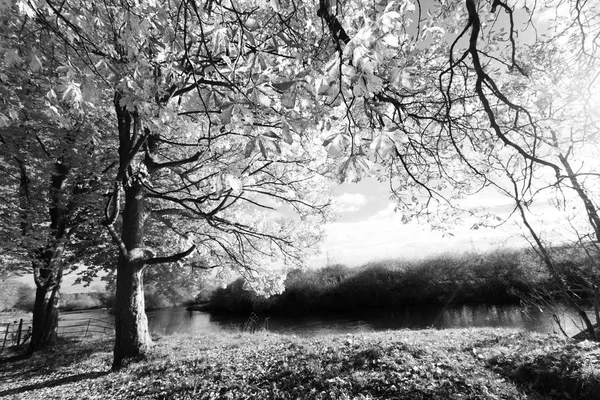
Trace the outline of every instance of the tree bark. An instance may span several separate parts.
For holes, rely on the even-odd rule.
[[[40,279],[44,284],[36,284],[36,294],[33,312],[32,333],[29,349],[31,353],[55,343],[57,336],[59,311],[60,289],[62,281],[63,268],[62,261],[62,248],[60,251],[54,252],[45,266],[40,268]]]
[[[143,262],[132,261],[123,256],[119,258],[115,303],[115,336],[114,357],[112,369],[119,370],[127,359],[142,356],[152,344],[148,329],[148,324],[145,309],[143,286]]]
[[[147,318],[145,312],[143,285],[143,273],[146,261],[150,256],[144,246],[144,230],[147,214],[145,208],[145,189],[141,182],[134,181],[125,187],[125,203],[123,211],[123,223],[121,233],[121,238],[128,253],[120,255],[117,267],[117,280],[115,300],[115,343],[112,369],[117,370],[124,366],[127,359],[134,358],[144,354],[153,343],[149,334]]]
[[[152,159],[152,152],[156,150],[150,130],[142,128],[140,117],[136,111],[130,111],[121,104],[122,95],[117,91],[114,100],[119,136],[119,169],[116,179],[115,191],[107,206],[105,224],[119,248],[120,253],[117,269],[117,280],[115,300],[115,343],[112,369],[117,370],[124,366],[127,360],[144,354],[152,344],[145,310],[143,284],[143,272],[147,265],[176,261],[188,255],[194,250],[195,246],[181,253],[166,257],[156,257],[152,250],[148,249],[144,243],[146,221],[149,215],[147,208],[148,196],[144,181],[162,167],[173,166],[197,160],[199,154],[182,160],[159,164]],[[136,170],[133,162],[143,146],[146,153],[143,163],[146,171]],[[120,195],[125,192],[122,215],[122,225],[120,235],[114,230],[114,224],[120,214]]]
[[[32,322],[32,335],[28,351],[32,353],[47,346],[54,344],[57,338],[60,292],[63,274],[63,261],[64,251],[68,237],[66,230],[69,209],[66,205],[66,197],[64,191],[64,185],[71,169],[61,161],[56,161],[54,165],[53,173],[50,179],[48,213],[50,220],[50,230],[45,244],[31,254],[36,291]],[[28,176],[25,161],[17,159],[20,171],[20,182],[19,195],[22,215],[21,220],[21,231],[24,237],[30,235],[33,230],[29,214],[35,212],[30,195],[30,186],[31,182]],[[67,140],[72,142],[72,135],[68,135]]]

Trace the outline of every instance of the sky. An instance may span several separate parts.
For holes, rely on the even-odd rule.
[[[464,215],[458,219],[457,224],[450,226],[446,231],[434,230],[432,226],[424,221],[415,221],[403,223],[402,213],[395,211],[396,203],[390,199],[389,186],[370,178],[357,183],[342,184],[334,189],[334,206],[339,216],[338,220],[325,226],[326,237],[321,246],[321,253],[310,262],[312,267],[321,267],[328,264],[341,263],[351,267],[363,265],[371,261],[390,259],[420,259],[443,253],[484,252],[501,248],[529,247],[528,241],[524,238],[522,226],[516,215],[511,216],[514,206],[511,199],[503,196],[490,187],[477,194],[469,196],[459,202],[461,208],[473,211],[477,209],[482,213],[497,216],[492,227],[482,227],[480,218]],[[536,229],[546,233],[556,231],[559,211],[554,208],[547,199],[541,199],[533,205],[531,219]]]

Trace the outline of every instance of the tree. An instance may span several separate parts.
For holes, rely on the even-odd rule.
[[[545,1],[526,4],[519,2],[465,0],[439,4],[409,1],[369,5],[357,24],[344,17],[355,13],[352,3],[341,7],[322,0],[318,12],[338,50],[326,75],[328,101],[340,108],[336,116],[345,120],[342,131],[335,132],[324,142],[332,155],[342,159],[339,176],[341,180],[357,180],[371,169],[371,161],[384,166],[387,179],[399,181],[399,202],[407,212],[421,210],[420,203],[430,215],[429,198],[445,199],[444,190],[449,184],[460,194],[492,184],[516,200],[516,207],[548,268],[569,303],[578,310],[593,337],[593,329],[587,316],[577,304],[560,270],[526,217],[526,209],[539,190],[548,184],[559,189],[568,184],[577,194],[597,241],[598,213],[590,192],[582,183],[583,178],[590,184],[597,173],[593,163],[591,169],[576,171],[569,157],[583,156],[583,143],[595,142],[598,115],[594,110],[597,76],[597,38],[600,31],[597,4],[577,1]],[[586,285],[597,298],[597,284],[591,274]],[[421,190],[424,196],[406,191],[411,185]]]
[[[579,304],[582,299],[587,302],[594,300],[596,323],[600,322],[598,282],[600,274],[596,260],[600,240],[599,219],[597,207],[598,196],[597,185],[598,172],[596,163],[592,162],[598,147],[598,129],[599,115],[595,110],[599,85],[598,76],[600,69],[595,55],[578,46],[563,47],[558,43],[582,43],[583,34],[578,25],[572,27],[563,27],[553,40],[534,44],[521,57],[529,73],[527,81],[515,85],[519,96],[531,115],[539,132],[536,151],[561,168],[560,175],[542,174],[534,184],[521,185],[522,189],[513,188],[512,195],[517,200],[517,207],[545,263],[562,289],[562,295],[577,311],[584,322],[591,338],[597,338],[597,334],[585,312]],[[561,245],[562,253],[569,252],[574,263],[559,262],[561,255],[553,254],[532,225],[525,214],[528,207],[535,199],[547,195],[563,213],[567,226],[571,228],[571,238],[563,228],[561,240],[571,242],[569,246]],[[507,170],[514,171],[516,167],[506,165]],[[536,190],[530,190],[529,185],[533,185]]]
[[[33,272],[36,289],[36,298],[33,316],[33,331],[30,349],[34,351],[54,342],[56,335],[60,289],[65,262],[71,252],[77,230],[84,224],[89,222],[88,215],[98,208],[89,202],[89,194],[95,184],[91,170],[93,163],[83,166],[77,151],[86,151],[85,127],[79,126],[67,129],[42,123],[35,117],[31,118],[26,116],[19,125],[0,129],[0,140],[2,144],[2,157],[5,162],[3,170],[3,182],[7,190],[6,211],[3,215],[3,258],[17,266],[20,272],[24,269]]]
[[[579,304],[581,293],[567,276],[574,272],[561,267],[531,220],[528,207],[550,188],[561,194],[559,202],[573,204],[573,197],[563,190],[570,186],[578,196],[593,233],[597,222],[597,213],[590,193],[582,184],[583,178],[589,185],[596,174],[594,164],[589,164],[591,150],[596,142],[597,116],[592,107],[598,70],[595,43],[589,39],[598,33],[597,5],[581,5],[577,2],[551,2],[541,3],[533,9],[520,10],[496,0],[486,20],[496,21],[496,10],[505,11],[509,29],[505,32],[496,31],[483,23],[486,13],[471,2],[467,2],[469,24],[463,34],[472,29],[467,49],[450,70],[446,88],[450,94],[453,77],[461,79],[460,86],[466,88],[474,87],[479,103],[483,106],[481,119],[490,122],[489,132],[498,138],[496,142],[479,138],[475,143],[490,143],[490,147],[477,149],[476,159],[461,151],[461,157],[467,158],[474,172],[515,200],[515,212],[520,216],[535,247],[559,289],[562,299],[579,313],[591,336],[595,336],[594,329],[588,316]],[[528,41],[517,41],[517,25],[519,20],[541,25],[540,30]],[[585,282],[591,298],[598,296],[595,288],[598,274],[578,269],[578,280]],[[482,49],[480,33],[485,31],[484,37],[495,38]],[[588,166],[575,172],[571,162],[577,160]],[[450,107],[457,108],[451,101],[451,96],[447,96]],[[558,7],[549,15],[549,6]],[[467,132],[465,136],[473,139],[473,135]]]
[[[327,219],[329,199],[320,175],[326,171],[320,163],[320,149],[308,135],[314,116],[312,104],[294,101],[293,94],[307,77],[306,60],[311,54],[298,54],[298,35],[307,38],[301,12],[278,6],[262,8],[249,3],[240,5],[208,3],[203,7],[194,2],[146,2],[135,5],[123,1],[107,2],[103,8],[78,2],[55,3],[47,0],[43,5],[32,2],[22,3],[24,10],[43,30],[54,33],[54,40],[63,43],[72,86],[94,85],[102,94],[111,93],[117,125],[118,153],[113,189],[107,203],[105,226],[119,249],[115,311],[116,333],[114,369],[120,368],[127,359],[144,353],[151,343],[143,302],[143,274],[145,267],[189,260],[197,268],[231,267],[254,278],[256,287],[271,291],[281,290],[282,276],[268,276],[269,265],[302,266],[320,235],[319,222]],[[274,213],[284,204],[291,219]],[[267,21],[259,31],[256,21]]]
[[[76,88],[95,94],[95,103],[114,107],[118,161],[110,171],[115,176],[106,209],[105,226],[119,249],[117,268],[117,329],[114,368],[119,368],[126,359],[143,353],[150,343],[143,307],[142,278],[145,267],[187,260],[200,268],[230,266],[264,281],[264,286],[278,287],[277,280],[267,279],[260,267],[265,259],[287,265],[303,264],[302,246],[318,239],[315,216],[326,218],[326,196],[319,189],[318,175],[336,176],[340,181],[355,181],[369,173],[388,179],[400,205],[410,212],[431,213],[431,198],[444,202],[494,182],[496,170],[486,160],[517,160],[525,191],[530,189],[538,165],[560,177],[561,167],[540,150],[544,139],[533,111],[512,96],[511,87],[501,86],[505,78],[529,74],[519,58],[523,42],[516,39],[519,27],[545,23],[548,10],[571,4],[571,28],[580,31],[578,45],[583,53],[595,55],[598,5],[573,0],[538,2],[534,6],[471,0],[429,3],[406,0],[390,3],[337,2],[321,0],[316,11],[307,3],[271,1],[268,5],[251,1],[151,1],[134,3],[114,0],[103,3],[36,1],[19,2],[20,10],[62,46],[62,68],[66,68],[67,82],[62,93],[78,93]],[[283,203],[300,215],[292,222],[266,220],[257,210],[275,210]],[[547,40],[534,36],[531,41],[542,43]],[[447,210],[437,217],[448,218]]]
[[[19,15],[14,8],[6,8],[2,14],[2,38],[3,58],[0,75],[3,101],[0,111],[0,173],[2,177],[2,265],[11,265],[17,273],[33,272],[36,290],[33,312],[33,328],[30,350],[35,351],[55,341],[58,323],[58,310],[64,266],[76,261],[77,243],[82,241],[82,233],[89,229],[90,215],[99,212],[93,197],[100,188],[99,179],[103,159],[98,142],[102,135],[96,130],[102,128],[102,112],[86,105],[91,100],[75,87],[66,85],[66,75],[55,71],[56,66],[65,61],[47,31],[37,29],[28,17]],[[63,88],[61,96],[57,96],[56,88]],[[85,247],[92,243],[85,239]]]

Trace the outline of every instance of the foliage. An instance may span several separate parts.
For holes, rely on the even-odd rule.
[[[305,338],[267,334],[220,333],[205,335],[183,335],[159,337],[156,345],[146,357],[131,364],[127,370],[109,374],[105,372],[110,366],[110,339],[101,337],[79,342],[64,342],[27,360],[7,362],[0,373],[0,394],[16,399],[59,398],[65,399],[107,397],[118,399],[213,398],[260,399],[271,398],[337,399],[354,398],[372,399],[397,398],[493,399],[498,398],[522,399],[529,398],[571,398],[593,399],[600,378],[598,367],[598,345],[587,342],[576,344],[554,336],[494,329],[405,331]]]
[[[302,15],[295,15],[284,24],[278,23],[280,9],[251,2],[225,5],[210,2],[203,8],[192,2],[154,1],[135,3],[119,0],[98,8],[95,2],[67,1],[58,5],[53,2],[19,1],[16,7],[2,3],[1,7],[14,13],[19,27],[17,40],[41,33],[58,56],[50,61],[37,55],[36,50],[10,44],[5,52],[8,68],[27,58],[35,61],[34,75],[45,68],[65,81],[50,83],[50,90],[70,106],[74,115],[85,115],[87,108],[115,112],[107,125],[112,158],[118,161],[103,169],[112,174],[103,223],[120,253],[117,264],[115,369],[124,357],[141,353],[151,344],[143,316],[142,273],[147,266],[189,263],[199,268],[234,269],[254,280],[256,288],[268,292],[280,291],[282,279],[270,266],[303,267],[321,235],[320,223],[329,220],[327,185],[321,176],[325,172],[321,148],[306,131],[312,131],[312,104],[300,102],[299,109],[276,90],[286,91],[309,74],[306,63],[312,54],[297,51],[297,34],[313,36],[315,29],[305,26]],[[8,103],[6,113],[11,116],[17,107]],[[262,29],[256,30],[256,20],[267,21]],[[3,126],[14,123],[2,115]],[[45,92],[31,96],[41,101]]]
[[[292,271],[285,281],[286,290],[281,294],[266,298],[255,294],[246,286],[241,278],[224,288],[215,290],[211,298],[210,309],[246,313],[250,311],[296,313],[353,310],[357,308],[390,307],[412,304],[458,304],[472,302],[518,302],[521,297],[533,290],[548,286],[549,277],[531,255],[519,250],[499,250],[485,254],[469,253],[457,255],[446,254],[417,261],[390,260],[370,263],[362,267],[350,269],[341,265],[328,266],[318,270]]]
[[[9,280],[0,283],[0,311],[11,310],[32,311],[34,301],[35,291],[27,284]]]
[[[144,293],[146,306],[146,310],[179,306],[188,303],[193,303],[196,296],[204,288],[207,283],[207,271],[202,269],[195,269],[193,266],[173,264],[168,266],[149,268],[145,270],[144,279]],[[114,273],[110,272],[102,278],[107,282],[105,292],[101,293],[100,300],[103,307],[113,308],[115,303],[116,277]]]
[[[450,225],[454,219],[447,201],[491,184],[511,195],[524,220],[528,204],[546,183],[542,177],[549,170],[558,180],[549,184],[559,189],[568,181],[583,201],[593,229],[599,222],[591,199],[585,200],[586,188],[570,170],[568,157],[581,152],[582,133],[596,126],[592,88],[581,98],[568,94],[555,105],[547,100],[560,96],[548,89],[566,70],[544,67],[558,65],[579,69],[567,88],[597,75],[598,3],[575,0],[542,0],[530,6],[519,1],[447,1],[343,2],[320,1],[317,10],[308,2],[209,1],[201,5],[194,1],[108,1],[103,8],[90,1],[20,0],[0,3],[7,24],[3,25],[2,95],[7,99],[0,110],[0,127],[11,130],[23,122],[58,128],[63,137],[89,131],[76,129],[83,115],[106,116],[109,110],[115,112],[107,126],[112,166],[103,170],[111,173],[104,224],[119,250],[118,281],[117,308],[123,307],[122,326],[129,321],[136,326],[136,307],[143,308],[141,276],[145,266],[189,263],[199,267],[235,269],[266,294],[282,291],[283,278],[270,267],[283,264],[286,269],[302,267],[321,234],[319,223],[329,220],[326,184],[320,179],[324,174],[342,181],[355,181],[370,173],[389,182],[399,206],[410,216],[421,213]],[[4,189],[25,202],[26,175],[13,164],[12,181]],[[549,271],[559,285],[562,280],[550,258],[544,254]],[[21,203],[16,212],[4,212],[14,220],[29,214]],[[62,150],[51,156],[56,171],[63,167]],[[149,342],[145,328],[138,329],[143,339],[130,338],[129,345]],[[44,156],[26,159],[43,172]],[[537,247],[543,252],[544,244],[528,224]],[[20,118],[26,108],[37,111],[33,118]],[[443,204],[433,211],[430,207],[432,198]],[[33,215],[46,208],[42,204],[31,209]],[[369,280],[387,279],[381,271]],[[83,137],[100,137],[96,129]],[[508,192],[499,175],[508,177]],[[58,211],[59,197],[50,196]],[[39,153],[38,144],[29,138],[32,147]],[[35,247],[48,243],[42,236]],[[17,166],[30,166],[21,159]]]
[[[18,288],[16,295],[16,303],[14,304],[14,308],[19,310],[26,311],[33,311],[35,299],[35,289],[30,286],[26,284],[21,284]]]
[[[65,311],[80,310],[98,308],[105,307],[104,302],[104,293],[96,292],[90,292],[86,293],[79,293],[61,294],[61,311]]]
[[[0,311],[9,310],[13,307],[15,300],[16,296],[16,292],[19,284],[14,280],[8,279],[0,281]]]

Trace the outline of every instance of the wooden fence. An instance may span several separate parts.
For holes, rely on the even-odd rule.
[[[2,346],[0,352],[1,355],[7,347],[16,346],[22,345],[30,339],[32,330],[32,326],[30,322],[25,322],[22,318],[21,320],[7,323],[2,331]]]
[[[93,318],[71,318],[59,321],[58,334],[61,337],[85,337],[94,334],[101,334],[114,333],[114,323],[103,319]]]
[[[114,332],[114,322],[95,318],[70,318],[59,320],[57,333],[59,337],[73,338],[90,336],[94,334],[110,334]],[[2,341],[0,352],[1,355],[7,347],[19,346],[24,344],[30,340],[32,331],[32,326],[31,322],[25,322],[22,318],[18,321],[10,322],[3,325],[0,338]]]

